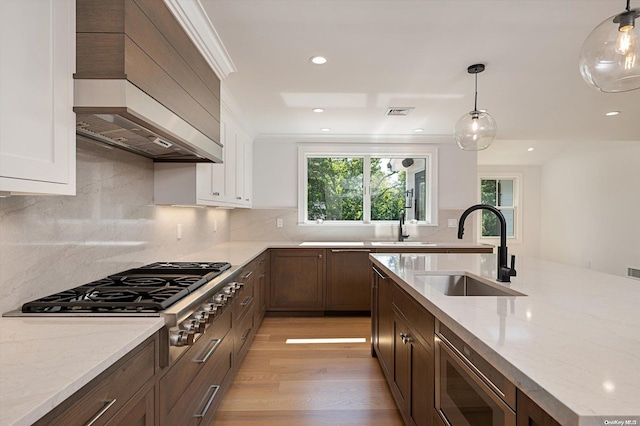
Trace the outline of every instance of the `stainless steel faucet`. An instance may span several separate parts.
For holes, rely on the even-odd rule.
[[[399,226],[398,237],[398,241],[402,242],[403,241],[410,236],[409,234],[405,235],[404,235],[403,231],[403,227],[405,223],[405,213],[403,210],[400,215]]]
[[[458,235],[458,239],[462,239],[464,232],[464,223],[467,216],[472,212],[479,209],[491,211],[493,213],[497,216],[500,223],[500,246],[498,247],[497,270],[497,281],[504,282],[510,282],[510,276],[516,276],[515,263],[515,256],[511,255],[511,266],[507,266],[508,251],[506,243],[506,220],[503,214],[494,206],[482,204],[478,204],[470,207],[463,212],[459,220]]]

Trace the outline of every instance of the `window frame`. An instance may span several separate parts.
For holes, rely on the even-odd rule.
[[[392,146],[385,144],[366,145],[362,144],[342,144],[338,145],[330,144],[300,144],[298,150],[298,225],[311,226],[329,225],[346,226],[372,226],[395,223],[395,220],[371,220],[370,162],[364,161],[363,192],[363,221],[311,221],[307,219],[307,205],[308,201],[307,184],[308,180],[307,159],[311,157],[389,157],[393,158],[410,157],[425,159],[425,177],[430,183],[428,190],[426,204],[430,214],[431,221],[416,221],[415,226],[438,226],[438,185],[437,176],[438,152],[437,147],[405,145]]]
[[[513,180],[513,206],[515,223],[513,236],[506,236],[509,241],[515,243],[522,243],[522,222],[523,218],[522,211],[522,205],[523,195],[522,190],[523,174],[512,172],[484,172],[478,173],[477,188],[477,198],[479,203],[481,203],[482,197],[482,180]],[[500,237],[482,236],[482,214],[478,214],[476,220],[477,238],[478,242],[497,243],[499,242]],[[495,207],[502,211],[500,206]]]

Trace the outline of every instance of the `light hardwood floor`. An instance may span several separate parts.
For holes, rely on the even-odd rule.
[[[377,360],[371,357],[370,334],[370,317],[277,318],[268,316],[263,322],[249,351],[220,407],[212,424],[216,426],[234,425],[279,426],[285,425],[308,426],[347,425],[352,426],[375,425],[394,426],[403,424]],[[285,344],[287,338],[328,338],[333,337],[366,337],[366,343],[296,344]]]

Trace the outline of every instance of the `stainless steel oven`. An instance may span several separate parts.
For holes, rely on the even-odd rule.
[[[508,380],[476,352],[444,325],[436,321],[436,388],[435,403],[440,423],[447,426],[516,426],[516,390],[515,385]]]

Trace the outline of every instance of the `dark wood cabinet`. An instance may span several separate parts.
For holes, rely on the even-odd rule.
[[[325,249],[273,249],[271,253],[270,260],[271,274],[269,288],[268,310],[277,311],[323,311],[325,307],[324,297],[325,281]]]
[[[104,424],[154,424],[154,394],[153,389],[155,373],[158,367],[157,360],[157,333],[105,371],[37,422],[36,425],[84,425],[90,423],[97,425]],[[135,423],[141,420],[145,423]]]
[[[326,286],[327,302],[326,309],[330,311],[371,311],[371,287],[369,279],[369,271],[370,265],[369,256],[370,250],[360,249],[332,249],[327,251],[327,279]]]
[[[432,425],[432,413],[434,405],[435,370],[433,345],[435,321],[435,317],[422,308],[407,295],[397,285],[392,289],[393,309],[393,357],[394,361],[391,388],[401,413],[406,424],[422,426]]]
[[[160,379],[159,384],[160,401],[160,424],[191,424],[203,417],[212,416],[216,406],[224,392],[221,388],[227,376],[232,376],[232,356],[234,345],[232,326],[233,305],[224,308],[223,312],[214,321],[180,357],[164,374]],[[202,400],[211,398],[214,407],[206,410],[199,405]],[[211,396],[211,386],[217,386],[218,391],[215,396]]]
[[[393,352],[394,319],[391,301],[393,281],[378,269],[373,266],[371,275],[372,285],[372,338],[373,354],[377,357],[385,375],[388,377],[392,374]]]
[[[395,283],[374,265],[371,273],[372,291],[372,352],[378,359],[404,421],[408,425],[428,426],[433,424],[434,398],[435,381],[434,350],[435,317],[411,298]]]
[[[256,324],[260,324],[265,314],[267,307],[267,284],[269,277],[269,272],[268,251],[265,251],[250,263],[251,268],[254,272],[255,277],[254,286],[254,290],[255,304],[254,313],[256,320]]]
[[[560,426],[561,424],[554,419],[545,411],[527,396],[524,392],[517,390],[516,396],[517,400],[516,419],[516,426]]]
[[[156,389],[154,385],[150,389],[139,392],[140,395],[134,398],[130,401],[111,419],[105,424],[109,425],[120,425],[153,426],[156,424],[155,407],[155,393]]]

